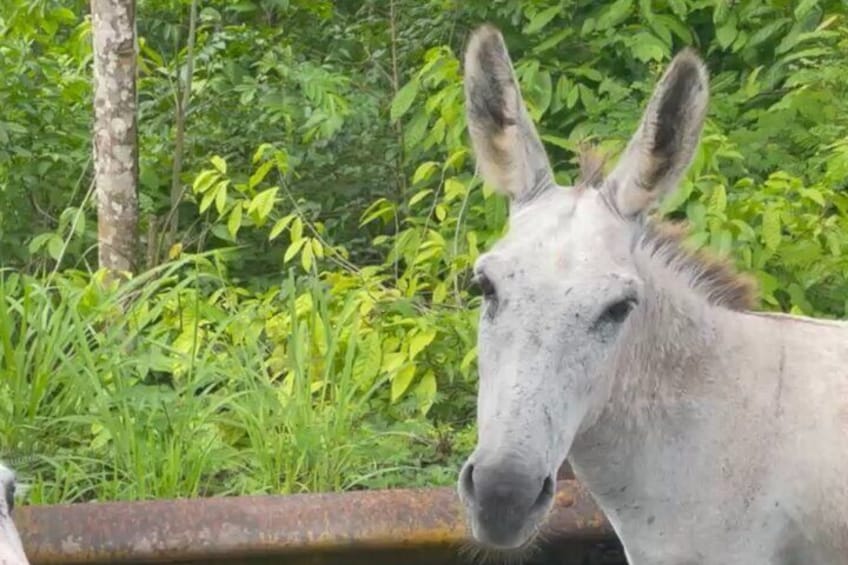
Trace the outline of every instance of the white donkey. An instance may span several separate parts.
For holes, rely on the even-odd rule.
[[[552,505],[556,472],[566,458],[607,516],[623,544],[630,564],[677,565],[848,564],[848,323],[751,312],[753,286],[723,263],[684,249],[681,233],[647,217],[659,199],[675,188],[689,166],[700,137],[708,100],[708,76],[704,65],[691,49],[679,53],[661,78],[637,131],[606,179],[597,163],[585,162],[582,181],[568,190],[556,185],[546,154],[525,108],[502,35],[487,25],[473,33],[465,57],[466,114],[477,161],[486,180],[510,198],[509,232],[475,264],[475,273],[485,297],[479,330],[478,444],[460,473],[458,485],[475,539],[482,547],[509,551],[528,547]]]
[[[11,515],[14,505],[16,479],[14,473],[0,462],[0,565],[28,565],[29,562],[24,552],[18,532]]]

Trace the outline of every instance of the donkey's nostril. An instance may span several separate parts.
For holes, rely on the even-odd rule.
[[[542,489],[537,498],[534,504],[534,507],[542,507],[546,506],[554,495],[555,487],[555,482],[552,476],[548,475],[543,483]]]

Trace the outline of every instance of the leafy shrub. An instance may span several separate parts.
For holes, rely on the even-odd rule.
[[[469,284],[470,266],[506,229],[507,204],[477,177],[466,133],[460,56],[468,30],[485,20],[500,25],[508,39],[523,92],[562,185],[573,183],[576,151],[583,142],[596,143],[613,161],[626,143],[661,70],[678,49],[693,44],[705,58],[711,73],[711,105],[703,140],[678,195],[664,203],[661,213],[690,222],[692,243],[728,255],[760,280],[763,308],[824,317],[845,317],[848,312],[848,198],[848,94],[845,82],[848,36],[844,5],[832,0],[644,1],[523,0],[398,2],[394,21],[380,0],[344,5],[325,2],[211,2],[200,14],[184,171],[178,176],[180,229],[166,261],[114,290],[86,263],[95,240],[91,190],[87,191],[87,21],[52,1],[15,4],[0,22],[4,35],[0,97],[11,110],[1,121],[0,174],[2,253],[12,267],[0,279],[0,410],[4,451],[27,461],[34,501],[77,500],[359,488],[405,484],[449,484],[474,438],[475,341],[478,300]],[[141,198],[147,247],[159,244],[156,226],[170,213],[174,82],[186,69],[182,5],[157,1],[140,3],[142,40]]]

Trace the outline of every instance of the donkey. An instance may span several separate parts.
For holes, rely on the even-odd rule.
[[[484,297],[478,335],[479,380],[477,445],[458,475],[458,489],[477,545],[511,555],[531,546],[553,503],[556,472],[566,459],[600,506],[621,541],[629,563],[637,565],[732,564],[848,564],[848,323],[754,312],[754,286],[726,262],[686,248],[682,230],[668,227],[651,213],[662,196],[674,190],[689,167],[700,138],[708,102],[708,72],[698,55],[690,48],[678,53],[660,78],[635,133],[606,177],[593,159],[584,159],[582,179],[572,188],[557,187],[546,153],[524,104],[503,38],[496,28],[484,25],[471,35],[464,59],[467,122],[477,163],[484,180],[510,199],[508,233],[477,261],[473,270]]]
[[[11,515],[13,509],[16,484],[15,474],[6,466],[0,463],[0,565],[30,565],[24,552],[18,532]]]

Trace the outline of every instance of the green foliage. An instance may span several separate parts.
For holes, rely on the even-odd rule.
[[[255,295],[224,281],[219,255],[183,257],[118,289],[106,287],[101,273],[70,272],[46,282],[9,272],[0,279],[0,364],[4,377],[0,383],[0,408],[4,457],[24,461],[18,466],[24,476],[39,478],[30,494],[32,502],[196,496],[229,493],[296,492],[396,484],[417,458],[436,457],[437,444],[445,450],[437,430],[419,421],[388,420],[381,414],[379,396],[389,376],[380,366],[380,341],[364,329],[369,317],[351,294],[341,303],[317,280],[298,282],[292,274],[276,289]]]
[[[479,17],[500,22],[513,55],[523,94],[552,157],[559,182],[570,185],[575,175],[575,154],[581,143],[596,142],[613,160],[623,148],[664,65],[682,46],[693,45],[705,55],[712,75],[711,106],[704,141],[680,192],[662,210],[693,225],[692,243],[735,258],[740,268],[754,273],[762,283],[763,307],[817,316],[845,316],[846,261],[841,251],[846,237],[844,212],[846,111],[845,84],[837,79],[845,73],[846,28],[841,4],[833,2],[803,2],[791,10],[782,2],[726,2],[678,1],[659,11],[652,3],[621,0],[600,5],[565,1],[506,2],[488,10],[469,2],[463,10],[471,19]],[[467,155],[458,50],[442,46],[430,48],[419,67],[396,96],[393,108],[405,109],[407,153],[418,156],[412,181],[420,190],[409,204],[433,203],[429,208],[437,226],[453,217],[463,221],[467,203],[470,218],[457,229],[441,233],[470,237],[486,246],[497,233],[503,218],[493,221],[492,211],[479,208],[484,197],[473,195],[450,208],[456,191],[449,187],[469,171],[459,163],[457,178],[434,175]],[[416,94],[418,103],[410,105],[410,93]]]
[[[679,192],[660,211],[692,226],[691,243],[729,256],[761,282],[763,308],[826,317],[846,317],[848,289],[848,122],[848,26],[844,4],[830,0],[668,0],[398,1],[394,23],[386,2],[253,1],[203,3],[199,15],[186,127],[184,166],[173,183],[175,104],[187,74],[188,6],[171,0],[139,1],[142,234],[148,251],[168,241],[164,254],[149,253],[149,268],[122,289],[107,288],[92,266],[96,223],[90,181],[90,40],[84,3],[13,2],[0,18],[0,106],[0,253],[9,269],[0,280],[0,452],[35,456],[22,471],[33,482],[32,501],[302,491],[453,482],[456,467],[473,443],[477,299],[469,289],[470,266],[504,232],[508,207],[476,176],[464,120],[461,54],[469,29],[487,20],[504,30],[531,115],[537,123],[561,184],[573,183],[579,144],[593,141],[614,160],[626,142],[663,67],[685,45],[704,55],[712,75],[710,111],[702,143]],[[178,219],[174,240],[165,237],[162,227],[172,215]],[[172,184],[182,192],[172,210]]]

